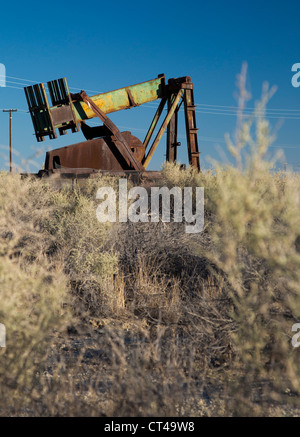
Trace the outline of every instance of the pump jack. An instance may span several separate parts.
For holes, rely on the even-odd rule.
[[[34,128],[37,141],[44,141],[45,137],[52,139],[57,138],[56,128],[61,136],[69,131],[78,132],[80,127],[87,141],[53,150],[46,153],[45,165],[40,174],[45,175],[56,173],[74,175],[84,174],[88,175],[95,172],[124,173],[145,173],[152,157],[166,129],[167,129],[166,160],[170,162],[175,162],[177,158],[177,148],[178,112],[183,102],[184,110],[189,164],[200,171],[200,166],[193,90],[194,86],[189,76],[170,79],[165,84],[165,77],[163,73],[155,79],[145,82],[89,97],[86,92],[82,91],[77,94],[70,94],[66,78],[51,81],[47,83],[52,106],[49,105],[44,83],[24,87],[26,97]],[[161,100],[143,142],[129,132],[121,132],[107,115],[114,112],[139,106],[157,100]],[[167,104],[167,113],[152,143],[151,139],[166,104]],[[104,125],[95,127],[88,126],[85,121],[98,116]]]

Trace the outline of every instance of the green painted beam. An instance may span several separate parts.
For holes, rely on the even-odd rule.
[[[90,96],[91,100],[106,114],[125,109],[128,109],[135,105],[139,105],[159,99],[163,98],[165,94],[165,77],[163,76],[152,80],[101,94]],[[85,102],[73,102],[73,107],[77,121],[90,119],[95,117],[94,113]]]

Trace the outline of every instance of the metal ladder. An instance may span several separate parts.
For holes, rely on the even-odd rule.
[[[197,130],[196,122],[195,109],[193,88],[189,89],[184,89],[184,104],[186,127],[187,143],[189,159],[189,163],[195,168],[200,169],[200,164],[198,144]]]
[[[168,108],[169,110],[174,100],[174,95],[172,92],[179,84],[182,91],[182,94],[184,106],[186,130],[187,143],[189,163],[191,165],[199,171],[200,171],[200,164],[198,144],[197,129],[195,112],[194,95],[193,91],[194,87],[190,77],[188,76],[182,78],[170,80],[169,83]],[[173,162],[176,161],[177,155],[177,148],[180,144],[177,140],[178,112],[182,101],[176,108],[168,126],[167,133],[167,144],[166,157],[167,161]]]

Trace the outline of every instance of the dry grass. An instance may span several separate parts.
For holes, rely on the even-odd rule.
[[[6,324],[8,335],[7,349],[1,351],[1,411],[3,415],[103,415],[112,416],[185,415],[263,415],[296,414],[298,403],[298,351],[291,346],[291,327],[299,315],[299,256],[297,242],[299,231],[298,205],[300,180],[295,176],[272,174],[263,168],[250,173],[229,169],[205,175],[166,166],[163,183],[173,185],[206,186],[206,223],[204,233],[194,236],[186,235],[182,224],[117,224],[109,227],[97,222],[95,215],[96,204],[90,187],[67,187],[58,191],[46,183],[3,174],[1,182],[1,312],[1,322]]]

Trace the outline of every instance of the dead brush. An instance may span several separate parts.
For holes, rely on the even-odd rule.
[[[117,184],[115,179],[90,181],[85,185],[55,189],[48,184],[28,179],[23,181],[16,175],[0,174],[0,321],[8,327],[8,349],[0,352],[0,415],[75,415],[137,416],[258,415],[299,415],[299,350],[291,345],[292,325],[300,320],[300,272],[299,235],[300,178],[296,175],[275,173],[265,156],[272,137],[268,123],[262,116],[264,106],[259,106],[258,115],[240,124],[235,143],[228,143],[237,165],[224,168],[216,164],[215,172],[199,173],[168,164],[163,171],[163,184],[170,186],[205,186],[205,227],[202,233],[193,237],[185,235],[182,224],[123,223],[107,226],[97,222],[95,195],[97,184]]]

